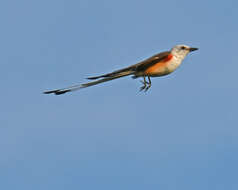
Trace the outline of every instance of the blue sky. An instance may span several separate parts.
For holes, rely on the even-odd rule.
[[[0,114],[0,169],[0,188],[5,190],[22,189],[26,190],[79,189],[89,190],[100,189],[128,190],[135,189],[142,190],[146,189],[221,190],[237,190],[238,131],[237,102],[238,93],[237,82],[238,56],[237,52],[238,14],[238,2],[233,0],[215,2],[202,0],[198,1],[179,0],[163,1],[150,0],[146,1],[80,0],[47,0],[35,1],[25,0],[19,1],[9,0],[0,2],[0,53],[1,98]],[[129,77],[113,81],[73,93],[60,96],[43,95],[42,91],[84,82],[86,77],[109,72],[138,62],[158,52],[170,49],[173,45],[181,43],[201,48],[196,52],[190,54],[179,69],[169,76],[152,79],[153,87],[146,93],[139,93],[140,82]]]

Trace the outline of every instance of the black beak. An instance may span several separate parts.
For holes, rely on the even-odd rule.
[[[198,48],[194,48],[193,47],[189,48],[189,50],[190,52],[198,50]]]

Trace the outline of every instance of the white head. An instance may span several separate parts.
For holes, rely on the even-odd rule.
[[[187,54],[191,52],[192,51],[198,50],[198,48],[188,47],[190,46],[184,45],[178,45],[174,46],[171,50],[171,53],[176,57],[182,60],[187,56]]]

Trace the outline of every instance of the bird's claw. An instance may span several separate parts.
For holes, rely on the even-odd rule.
[[[140,81],[143,85],[144,86],[140,87],[140,93],[142,91],[146,92],[151,86],[151,82],[147,82],[145,79]]]
[[[151,86],[152,85],[148,85],[148,87],[147,85],[144,91],[146,92]]]
[[[148,87],[145,85],[141,87],[140,88],[140,92],[146,89]]]
[[[147,87],[146,83],[144,86],[140,87],[140,92],[143,91],[145,92],[149,90],[148,89],[151,87],[150,83]]]

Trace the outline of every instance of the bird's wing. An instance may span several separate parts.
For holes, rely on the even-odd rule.
[[[145,71],[152,66],[159,63],[160,62],[162,63],[167,61],[171,59],[172,57],[171,52],[167,51],[166,52],[162,52],[151,57],[141,62],[134,65],[133,66],[136,72]]]

